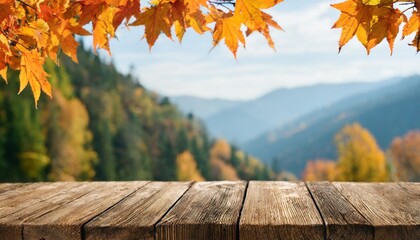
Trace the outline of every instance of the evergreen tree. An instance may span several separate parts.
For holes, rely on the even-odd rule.
[[[202,140],[202,144],[200,147],[196,138],[193,138],[191,142],[191,148],[192,154],[196,160],[198,168],[201,174],[205,179],[210,180],[211,178],[210,170],[209,157],[209,149],[208,142],[206,137],[205,136]]]
[[[176,158],[177,156],[175,147],[170,140],[167,135],[163,132],[161,132],[158,143],[160,153],[155,166],[154,173],[154,180],[172,180],[176,179]]]
[[[109,124],[109,122],[105,120],[101,120],[97,122],[93,129],[94,136],[93,141],[94,148],[97,152],[99,161],[95,168],[96,174],[95,178],[98,180],[107,180],[109,181],[116,180],[116,166],[113,145],[113,140]]]

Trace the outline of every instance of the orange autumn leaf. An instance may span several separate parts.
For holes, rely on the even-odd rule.
[[[117,10],[114,17],[113,22],[114,29],[117,29],[120,24],[125,20],[127,22],[129,21],[131,17],[140,14],[140,1],[132,0],[124,0],[120,1],[118,0],[119,3],[114,3],[117,8]]]
[[[361,0],[349,0],[345,2],[331,5],[331,6],[341,11],[341,14],[339,18],[333,26],[333,28],[342,28],[342,30],[339,42],[339,51],[341,51],[341,48],[346,44],[356,35],[360,42],[367,48],[368,42],[368,36],[370,32],[371,20],[373,18],[372,13],[372,6],[366,4]]]
[[[407,36],[415,32],[419,31],[420,27],[420,13],[416,11],[413,11],[412,15],[406,24],[403,29],[403,37]]]
[[[49,96],[52,97],[51,86],[47,79],[49,75],[44,71],[43,67],[44,61],[39,52],[34,50],[30,51],[22,51],[21,63],[20,82],[20,86],[19,93],[23,91],[23,90],[27,85],[29,83],[33,93],[36,107],[41,93],[41,90]]]
[[[168,15],[171,7],[170,3],[166,2],[165,3],[150,7],[145,9],[145,11],[138,16],[136,21],[131,24],[133,26],[145,25],[145,32],[144,37],[145,37],[150,48],[152,47],[158,38],[161,33],[164,33],[168,38],[172,39],[171,34],[171,27],[172,23]]]
[[[405,25],[403,29],[403,38],[415,32],[416,32],[416,34],[411,44],[408,45],[415,47],[418,53],[420,50],[420,15],[419,11],[413,11],[412,15],[408,21]]]
[[[8,43],[8,39],[5,36],[1,35],[0,36],[0,77],[2,77],[6,82],[7,84],[7,70],[8,68],[6,63],[8,58],[7,53],[11,51],[10,50],[7,43]]]
[[[367,49],[368,51],[380,43],[384,39],[386,38],[389,44],[390,50],[392,55],[394,43],[399,31],[400,24],[405,20],[404,16],[400,10],[396,9],[383,9],[378,15],[378,19],[372,26],[372,30],[369,36],[369,40]]]
[[[109,40],[110,38],[114,37],[115,33],[115,29],[113,23],[113,17],[117,11],[117,9],[115,8],[109,7],[104,10],[104,11],[100,13],[97,19],[93,24],[93,45],[94,49],[101,48],[107,50],[110,55]]]
[[[271,38],[269,34],[268,26],[271,26],[281,30],[281,27],[273,20],[271,16],[260,10],[269,8],[283,1],[281,0],[269,0],[271,1],[263,0],[237,0],[234,14],[238,21],[242,22],[248,29],[248,33],[255,31],[259,31],[265,36],[268,41],[270,46],[274,49],[274,44],[272,43]]]
[[[68,56],[75,62],[77,63],[78,62],[77,57],[77,48],[79,45],[79,44],[75,39],[72,33],[68,30],[64,30],[62,37],[63,38],[61,48],[62,46],[62,51]]]

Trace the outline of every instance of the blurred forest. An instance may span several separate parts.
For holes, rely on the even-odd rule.
[[[135,76],[120,74],[112,63],[107,64],[89,50],[81,49],[78,54],[80,64],[75,64],[69,58],[63,57],[58,68],[53,62],[47,62],[46,69],[51,75],[50,80],[53,86],[53,99],[47,99],[44,94],[36,110],[29,88],[18,96],[18,72],[10,72],[8,85],[1,84],[0,107],[0,182],[51,181],[130,180],[178,180],[182,181],[227,180],[298,180],[295,176],[278,165],[280,161],[273,161],[270,167],[225,140],[211,138],[202,122],[192,114],[184,114],[167,98],[146,90]],[[420,181],[420,131],[412,131],[403,136],[394,139],[388,150],[383,151],[373,135],[358,123],[352,123],[344,126],[335,136],[337,160],[319,159],[307,161],[300,178],[307,181]]]
[[[120,74],[112,63],[107,65],[97,56],[87,50],[82,49],[78,52],[79,64],[75,64],[68,58],[61,59],[60,68],[51,62],[47,62],[46,69],[51,75],[50,80],[53,86],[53,99],[42,98],[36,110],[29,88],[18,96],[18,73],[10,73],[9,84],[1,84],[0,106],[0,181],[5,182],[30,181],[120,180],[231,180],[246,179],[267,180],[275,178],[273,172],[259,161],[222,140],[212,140],[199,120],[191,114],[184,116],[169,100],[145,89],[134,76]]]
[[[404,136],[395,138],[392,143],[390,148],[385,152],[379,147],[373,135],[366,129],[356,122],[345,126],[335,137],[335,141],[338,153],[338,161],[321,159],[308,161],[302,175],[302,179],[308,181],[321,181],[325,180],[332,181],[378,182],[391,181],[420,181],[420,131],[416,130],[411,131]]]

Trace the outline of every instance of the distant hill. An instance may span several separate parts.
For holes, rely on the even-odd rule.
[[[403,135],[408,131],[414,129],[420,129],[420,76],[408,78],[370,92],[360,94],[348,98],[330,106],[314,112],[298,119],[292,123],[278,129],[269,131],[257,138],[243,145],[245,150],[268,163],[276,159],[280,168],[299,175],[304,168],[307,160],[320,158],[336,159],[336,150],[333,141],[335,135],[346,123],[359,122],[375,136],[382,149],[387,149],[394,137]]]
[[[244,102],[240,101],[237,101],[221,99],[216,99],[218,98],[212,99],[201,98],[190,96],[172,96],[170,98],[172,103],[178,106],[183,113],[186,114],[192,113],[199,118],[204,119],[223,110],[238,106],[240,104]]]
[[[356,94],[373,90],[389,83],[387,82],[382,82],[378,83],[357,83],[335,84],[325,84],[287,89],[288,88],[284,88],[276,90],[255,100],[245,102],[234,107],[216,113],[204,119],[206,125],[211,135],[228,139],[240,145],[258,136],[271,129],[281,126],[315,110],[328,106],[340,100]]]

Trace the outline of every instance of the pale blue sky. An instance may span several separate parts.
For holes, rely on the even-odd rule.
[[[412,37],[402,41],[397,40],[393,56],[390,56],[387,44],[383,43],[372,51],[368,57],[363,46],[355,39],[343,48],[341,54],[337,53],[340,30],[330,28],[340,13],[328,5],[339,1],[325,0],[286,0],[275,8],[269,11],[286,32],[272,30],[272,35],[275,42],[277,51],[270,49],[261,35],[254,35],[247,39],[247,50],[239,50],[237,61],[223,44],[208,52],[212,48],[210,34],[199,36],[192,32],[187,32],[182,44],[171,41],[162,36],[150,52],[145,40],[141,40],[142,31],[138,28],[124,29],[118,32],[118,40],[113,40],[111,46],[113,60],[121,71],[127,72],[131,64],[135,66],[136,72],[144,85],[150,89],[165,95],[191,95],[209,98],[252,99],[280,87],[291,87],[323,83],[332,83],[358,81],[376,81],[397,76],[405,76],[420,73],[419,60],[414,48],[407,46]]]

